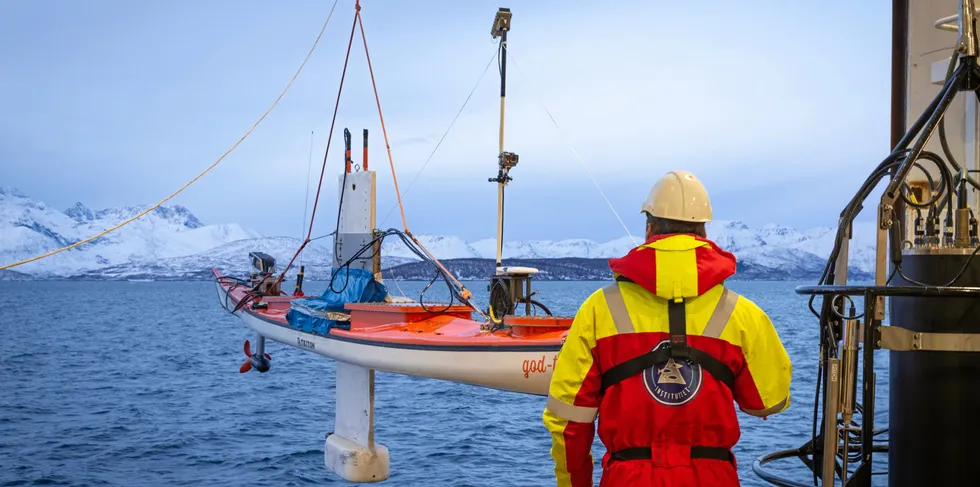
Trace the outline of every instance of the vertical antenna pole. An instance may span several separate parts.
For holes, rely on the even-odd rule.
[[[507,30],[504,30],[501,37],[500,60],[500,75],[501,79],[500,84],[500,114],[499,137],[499,148],[498,153],[502,156],[504,149],[505,98],[506,96],[506,74]],[[504,190],[505,181],[498,181],[498,208],[497,231],[496,265],[500,267],[502,258],[503,232]]]
[[[510,28],[511,13],[509,8],[500,8],[496,15],[491,33],[492,38],[500,37],[500,52],[499,56],[500,68],[500,113],[498,161],[499,169],[497,178],[491,178],[489,182],[496,182],[498,186],[498,205],[496,247],[496,266],[500,267],[502,258],[504,206],[504,188],[507,182],[512,179],[508,176],[509,169],[516,165],[517,159],[516,155],[504,152],[504,132],[506,84],[507,34]]]

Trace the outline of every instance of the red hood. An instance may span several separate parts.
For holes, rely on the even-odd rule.
[[[631,250],[623,257],[609,259],[609,265],[615,276],[621,275],[642,286],[652,293],[665,299],[697,297],[722,282],[736,272],[736,260],[734,255],[721,249],[712,241],[690,234],[659,235]]]

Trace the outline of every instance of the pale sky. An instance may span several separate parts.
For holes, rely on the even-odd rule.
[[[363,0],[362,14],[399,184],[404,193],[497,50],[489,31],[498,6],[510,7],[514,15],[509,40],[505,149],[521,157],[507,189],[506,239],[617,238],[626,234],[572,151],[578,153],[635,236],[643,231],[639,207],[655,180],[673,168],[691,169],[710,191],[716,219],[798,226],[831,225],[866,175],[888,152],[890,32],[890,3],[883,0],[809,2],[753,1],[748,9],[739,2],[399,1]],[[229,0],[155,2],[2,0],[0,4],[0,181],[62,210],[79,201],[92,208],[155,203],[191,179],[228,149],[272,103],[295,72],[331,9],[332,0],[278,2]],[[315,54],[278,106],[247,139],[216,168],[168,203],[186,205],[205,223],[237,222],[269,235],[301,236],[313,131],[312,179],[308,199],[312,203],[353,18],[353,0],[340,0]],[[410,230],[416,233],[453,234],[469,240],[494,237],[496,206],[495,184],[499,111],[499,74],[492,64],[453,129],[404,198]],[[378,172],[378,223],[395,203],[392,179],[359,31],[354,39],[314,234],[329,233],[335,222],[337,177],[343,166],[343,128],[351,129],[355,163],[360,163],[361,129],[370,130],[370,167]],[[397,209],[381,226],[401,226]],[[542,100],[556,119],[564,140],[540,104]]]

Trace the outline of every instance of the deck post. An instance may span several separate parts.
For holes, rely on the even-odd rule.
[[[345,480],[352,482],[378,482],[388,479],[390,471],[390,462],[387,447],[374,441],[374,370],[359,366],[336,361],[336,405],[334,431],[326,436],[324,458],[325,466]],[[375,202],[376,176],[374,171],[356,171],[340,175],[339,184],[342,199],[339,225],[334,239],[333,260],[335,268],[343,264],[373,239],[376,215]],[[359,258],[351,262],[350,267],[374,271],[379,257],[369,250]]]

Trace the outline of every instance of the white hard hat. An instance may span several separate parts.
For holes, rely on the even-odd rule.
[[[691,222],[709,222],[713,216],[707,192],[699,180],[691,173],[681,170],[674,170],[663,176],[651,190],[648,197],[641,210],[657,218]]]

